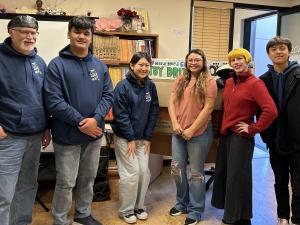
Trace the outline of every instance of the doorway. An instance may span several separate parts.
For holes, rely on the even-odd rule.
[[[277,29],[278,15],[276,11],[269,13],[250,18],[246,19],[244,23],[244,48],[248,49],[251,54],[253,58],[254,66],[254,74],[258,77],[267,71],[267,65],[271,63],[271,61],[268,56],[266,52],[266,45],[268,41],[272,38],[278,34]],[[267,151],[265,143],[261,140],[260,134],[255,134],[255,146],[262,150]]]

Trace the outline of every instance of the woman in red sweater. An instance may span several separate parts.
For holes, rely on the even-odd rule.
[[[249,52],[242,48],[237,48],[228,53],[228,58],[229,62],[234,71],[231,78],[227,80],[223,94],[224,106],[223,104],[224,112],[222,120],[221,133],[217,154],[215,176],[212,199],[212,204],[214,207],[224,209],[223,224],[247,225],[251,225],[252,211],[252,159],[254,147],[254,135],[262,131],[268,127],[277,116],[277,109],[263,82],[252,74],[248,66],[251,61],[251,56]],[[259,107],[262,112],[258,120],[254,123],[254,117]]]

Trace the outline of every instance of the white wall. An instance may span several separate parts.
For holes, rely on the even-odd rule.
[[[293,0],[292,2],[292,6],[300,5],[300,0]]]
[[[92,10],[92,16],[106,17],[111,16],[116,16],[116,12],[121,8],[136,7],[144,8],[148,10],[149,20],[150,21],[151,33],[159,34],[159,57],[164,58],[179,59],[184,57],[188,51],[189,37],[190,4],[190,0],[153,0],[149,1],[129,0],[87,0],[43,0],[44,3],[43,7],[60,8],[66,11],[71,15],[86,14],[87,10]],[[35,0],[1,0],[6,6],[13,9],[21,6],[25,6],[28,8],[35,8]]]
[[[190,0],[113,0],[115,1],[107,0],[43,0],[44,4],[43,7],[60,8],[66,11],[71,15],[86,14],[87,11],[91,10],[93,16],[106,17],[115,15],[118,9],[130,7],[141,7],[148,10],[151,30],[151,33],[159,34],[159,57],[162,58],[179,59],[184,57],[188,51],[189,35],[190,5]],[[233,47],[237,47],[241,46],[241,31],[243,31],[241,24],[241,19],[248,18],[263,13],[258,11],[237,9],[236,12],[234,27]],[[228,2],[252,4],[288,7],[293,5],[300,4],[300,0],[252,0],[250,3],[249,0],[221,0]],[[1,2],[11,8],[16,8],[21,6],[25,6],[29,8],[35,8],[35,0],[1,0]]]
[[[59,51],[70,42],[67,38],[67,33],[66,35],[68,25],[67,22],[64,22],[40,21],[39,24],[40,29],[39,30],[40,34],[37,39],[37,43],[36,45],[38,52],[39,55],[43,57],[47,64],[51,61],[50,60],[57,56]],[[4,33],[1,29],[0,36],[0,42],[2,42],[8,35],[7,30],[6,28],[9,21],[8,19],[1,19],[0,22],[0,26],[2,30],[4,27]]]

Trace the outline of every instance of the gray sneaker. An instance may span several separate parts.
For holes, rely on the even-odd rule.
[[[136,217],[141,220],[145,220],[148,219],[148,213],[143,209],[135,209],[134,212]]]
[[[74,218],[74,222],[84,225],[102,225],[102,223],[101,223],[95,219],[90,215],[90,216],[82,218]]]
[[[131,224],[136,223],[137,222],[137,218],[134,214],[131,214],[127,215],[123,217],[121,217],[126,223]]]

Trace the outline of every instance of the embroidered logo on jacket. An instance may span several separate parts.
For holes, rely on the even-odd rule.
[[[146,102],[150,102],[151,101],[151,97],[150,92],[146,92]]]
[[[43,74],[39,66],[36,62],[32,62],[32,66],[33,70],[36,75],[42,75]]]
[[[89,71],[89,75],[90,75],[92,81],[96,81],[100,79],[99,78],[97,73],[95,69],[93,69]]]

